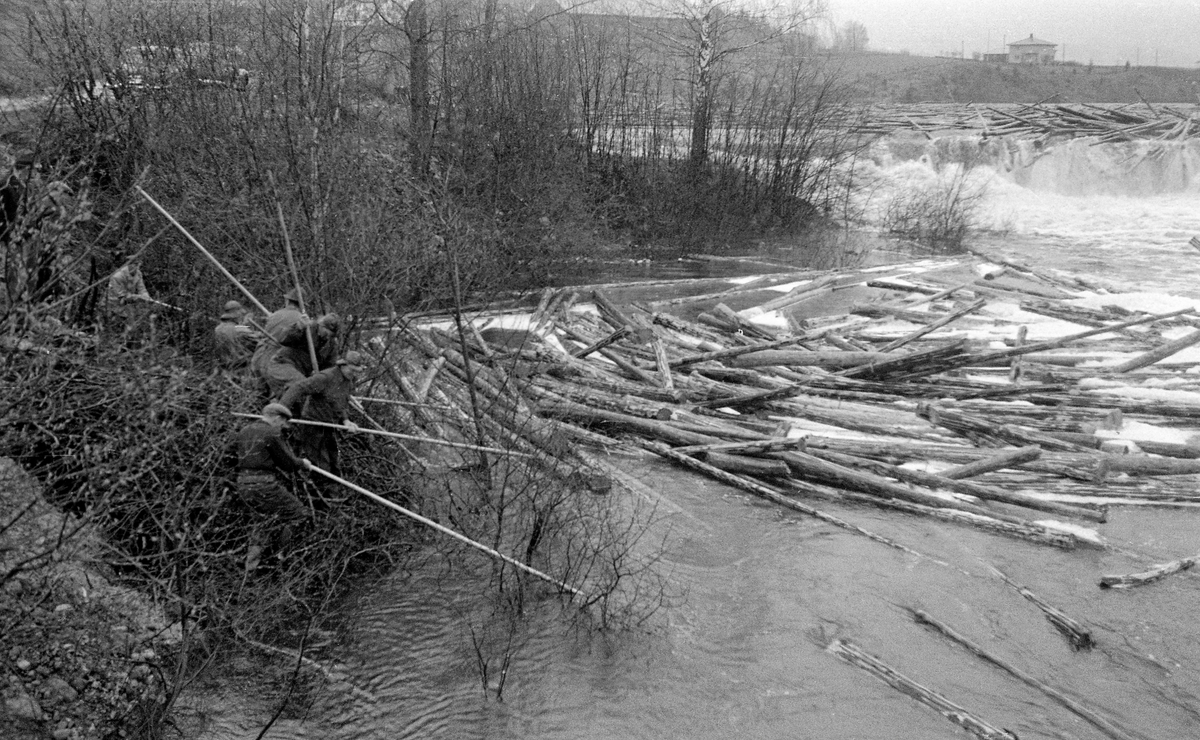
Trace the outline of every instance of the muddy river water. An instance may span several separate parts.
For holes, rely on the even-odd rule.
[[[1104,716],[1134,739],[1200,738],[1200,578],[1189,572],[1140,589],[1107,592],[1096,585],[1101,574],[1128,572],[1200,552],[1200,509],[1114,508],[1099,531],[1111,548],[1062,551],[947,524],[933,524],[894,513],[820,503],[818,507],[921,552],[910,555],[647,459],[615,456],[610,460],[646,484],[658,499],[657,531],[665,548],[661,567],[673,596],[640,630],[608,636],[571,628],[554,601],[534,606],[515,637],[501,701],[482,683],[470,627],[478,622],[480,575],[435,557],[358,595],[345,606],[347,627],[335,650],[339,679],[320,689],[307,716],[279,721],[267,737],[332,740],[461,738],[597,740],[612,738],[807,738],[829,740],[956,738],[969,736],[944,717],[825,650],[831,639],[847,639],[996,727],[1006,728],[1021,738],[1091,739],[1108,736],[1057,702],[911,620],[908,608],[923,609],[992,653]],[[1200,232],[1200,190],[1193,181],[1164,194],[1064,193],[1015,177],[996,166],[986,215],[999,226],[982,246],[1035,263],[1120,282],[1129,287],[1199,296],[1200,253],[1186,243]],[[993,574],[993,566],[1094,630],[1097,648],[1076,652],[1031,604]],[[254,738],[265,719],[232,707],[211,717],[205,738]],[[881,161],[880,168],[900,178],[927,177],[932,163]]]

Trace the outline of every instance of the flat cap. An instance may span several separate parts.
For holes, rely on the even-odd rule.
[[[279,416],[286,419],[291,419],[293,415],[290,409],[286,406],[277,402],[273,402],[266,405],[262,410],[261,414],[263,417],[270,416]]]

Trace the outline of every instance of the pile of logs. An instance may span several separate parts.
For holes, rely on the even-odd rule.
[[[1094,137],[1098,143],[1144,140],[1181,141],[1200,136],[1200,116],[1198,106],[1153,104],[1148,103],[1119,105],[1066,104],[1044,102],[1028,105],[932,104],[882,107],[872,110],[859,128],[859,132],[885,135],[901,130],[915,130],[928,136],[949,131],[966,131],[988,136],[1049,136],[1065,138]]]
[[[1200,341],[1200,318],[1192,307],[1142,312],[1088,282],[993,259],[964,258],[832,273],[764,276],[738,287],[697,285],[693,295],[653,301],[620,299],[621,287],[548,290],[524,323],[506,329],[479,313],[385,324],[368,346],[381,353],[399,344],[401,360],[377,357],[398,398],[363,398],[364,403],[401,403],[407,423],[426,437],[471,440],[484,455],[503,448],[602,493],[640,485],[598,450],[652,456],[805,515],[920,558],[925,555],[822,509],[834,501],[844,513],[864,505],[1058,548],[1108,548],[1101,534],[1109,506],[1199,506],[1200,432],[1200,373],[1200,353],[1183,352]],[[827,650],[946,716],[979,738],[1015,738],[846,639],[836,639]],[[1042,693],[1110,738],[1136,737],[1099,711],[971,640],[924,610],[909,609],[913,620]],[[993,567],[990,572],[1039,609],[1076,651],[1094,646],[1092,631]],[[1200,559],[1199,554],[1124,575],[1105,575],[1100,588],[1130,588],[1190,570]],[[641,293],[667,291],[670,285],[641,286]]]
[[[1084,308],[1069,299],[1094,285],[1022,267],[966,260],[895,267],[891,272],[850,271],[779,285],[779,278],[693,297],[660,301],[682,310],[673,314],[652,303],[619,304],[604,290],[547,290],[524,330],[497,330],[485,319],[406,324],[397,330],[421,358],[407,367],[388,367],[403,400],[412,404],[407,421],[429,436],[454,436],[456,427],[559,469],[585,470],[593,481],[613,472],[590,448],[645,451],[781,505],[814,515],[814,500],[877,506],[1062,548],[1103,546],[1090,528],[1104,522],[1108,505],[1197,505],[1200,443],[1179,430],[1200,422],[1200,399],[1175,402],[1125,392],[1170,381],[1176,390],[1200,387],[1200,377],[1183,372],[1194,363],[1173,362],[1173,355],[1200,340],[1199,320],[1189,308],[1153,314],[1119,308]],[[804,308],[850,288],[870,297],[826,315]],[[1026,325],[1042,319],[1058,322],[1070,333],[1039,341],[1026,340]],[[750,320],[781,310],[784,324]],[[1184,337],[1166,341],[1162,332],[1186,330]],[[1022,311],[994,310],[999,303],[1016,304]],[[985,329],[993,340],[975,338]]]

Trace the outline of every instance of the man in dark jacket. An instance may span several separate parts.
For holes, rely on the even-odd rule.
[[[279,402],[302,419],[346,426],[353,431],[358,427],[347,418],[355,381],[362,372],[363,360],[361,353],[351,350],[332,367],[296,381],[289,385]],[[339,475],[337,444],[333,429],[304,425],[298,432],[298,446],[317,466]]]
[[[321,316],[316,322],[303,322],[293,325],[281,339],[279,345],[266,364],[265,375],[271,400],[278,400],[292,383],[311,375],[317,370],[323,370],[335,366],[337,338],[341,320],[335,312]],[[318,367],[313,369],[309,341],[317,357]]]
[[[279,475],[309,469],[311,465],[308,460],[297,457],[281,434],[292,414],[288,408],[275,402],[263,407],[261,421],[252,422],[240,431],[234,443],[238,470],[237,489],[239,497],[249,508],[261,514],[278,518],[282,524],[279,535],[280,551],[286,550],[290,543],[294,527],[307,517],[308,512],[298,499],[280,482]],[[257,530],[252,536],[246,559],[246,573],[252,573],[257,567],[266,543],[266,536]]]

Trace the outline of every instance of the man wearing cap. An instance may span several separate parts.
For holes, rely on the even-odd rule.
[[[281,434],[292,415],[288,408],[277,403],[270,403],[261,410],[262,419],[251,423],[240,431],[233,444],[238,470],[237,487],[239,498],[251,509],[261,514],[277,517],[282,523],[279,535],[279,550],[286,550],[290,543],[294,527],[307,517],[307,511],[297,498],[281,484],[278,475],[310,469],[309,460],[297,457]],[[265,535],[257,529],[252,536],[246,562],[246,570],[249,574],[256,568],[266,543]]]
[[[218,361],[223,368],[234,371],[241,370],[247,367],[258,339],[258,333],[244,323],[247,311],[237,300],[230,300],[225,305],[218,324],[214,330],[214,342]]]
[[[355,432],[358,426],[347,418],[355,381],[363,370],[362,354],[356,351],[349,351],[332,367],[293,382],[287,388],[279,402],[302,419],[344,426]],[[333,429],[303,425],[297,436],[298,446],[317,466],[338,475],[338,451]]]
[[[268,373],[272,358],[280,348],[285,337],[291,332],[298,329],[302,334],[303,328],[306,324],[306,317],[300,310],[300,304],[303,294],[300,288],[294,288],[285,293],[285,306],[273,312],[267,317],[263,327],[265,335],[261,337],[250,361],[250,365],[254,375],[260,379],[262,392],[266,398],[276,398],[277,394],[271,394],[268,382]]]

